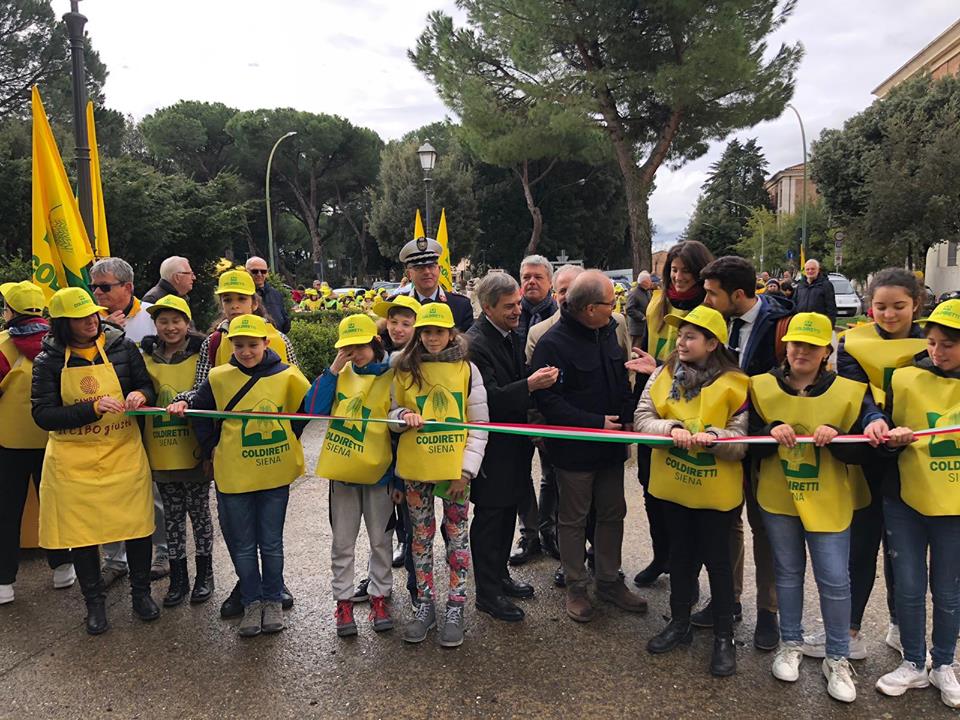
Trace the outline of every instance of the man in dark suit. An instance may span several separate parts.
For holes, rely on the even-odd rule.
[[[439,261],[442,249],[439,243],[431,238],[422,237],[411,241],[404,245],[399,255],[399,260],[405,267],[410,284],[400,289],[397,294],[407,294],[423,305],[432,302],[443,302],[451,308],[456,326],[461,332],[466,332],[474,322],[473,305],[468,297],[449,291],[444,291],[439,282]]]
[[[528,437],[491,432],[479,474],[472,484],[471,491],[474,513],[470,536],[476,587],[476,608],[498,619],[509,621],[522,621],[525,612],[507,598],[531,598],[535,592],[532,586],[517,582],[509,576],[508,561],[519,504],[525,497],[529,481],[533,447]],[[554,385],[558,376],[557,368],[546,367],[528,376],[524,360],[523,342],[516,331],[521,314],[521,296],[517,282],[507,273],[492,273],[483,278],[476,289],[483,313],[467,333],[470,359],[481,372],[486,391],[491,422],[526,423],[528,410],[533,406],[531,392]]]

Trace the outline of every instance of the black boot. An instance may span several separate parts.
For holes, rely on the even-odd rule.
[[[150,573],[149,569],[145,571],[141,570],[135,571],[131,568],[130,573],[130,578],[132,606],[135,613],[142,621],[151,621],[157,619],[160,614],[160,610],[150,595]]]
[[[244,609],[241,600],[239,582],[238,581],[229,595],[222,604],[220,610],[221,619],[228,619],[244,615]]]
[[[693,631],[689,616],[681,618],[675,618],[657,635],[648,641],[647,650],[652,654],[660,654],[668,652],[683,644],[688,644],[692,643]]]
[[[736,647],[732,632],[728,633],[724,632],[715,636],[714,641],[714,645],[710,665],[710,671],[713,676],[724,677],[735,675],[737,666],[736,657]]]
[[[208,555],[197,555],[195,559],[196,571],[196,575],[194,584],[190,599],[191,604],[199,604],[207,601],[211,596],[214,589],[214,579],[212,565],[212,556]]]
[[[91,635],[98,635],[103,633],[109,628],[105,608],[106,586],[101,573],[99,554],[99,548],[85,548],[76,550],[72,554],[74,566],[85,603],[87,612],[86,619],[86,632]]]
[[[667,565],[656,558],[645,568],[638,573],[634,578],[633,583],[639,587],[647,587],[651,585],[663,574],[667,573]]]
[[[171,558],[169,562],[170,566],[170,571],[169,576],[170,580],[168,590],[162,602],[164,607],[174,607],[179,605],[185,600],[189,587],[189,580],[187,572],[187,561],[185,558],[176,560]]]

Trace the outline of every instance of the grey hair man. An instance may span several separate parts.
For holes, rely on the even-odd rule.
[[[548,259],[540,255],[529,255],[522,260],[520,266],[520,285],[522,293],[522,309],[518,332],[522,338],[526,338],[529,328],[538,323],[549,318],[557,312],[557,305],[552,295],[551,283],[553,278],[553,267]]]
[[[188,259],[180,256],[171,256],[162,261],[159,269],[160,279],[156,285],[143,295],[142,300],[146,302],[155,303],[167,295],[174,295],[180,297],[189,302],[189,294],[193,287],[196,276],[191,267]]]
[[[245,268],[252,275],[256,287],[256,291],[274,326],[283,333],[289,333],[291,321],[285,307],[283,295],[267,281],[268,267],[265,260],[257,256],[253,256],[246,261]]]
[[[835,325],[837,316],[835,290],[827,274],[823,272],[818,260],[811,258],[806,261],[803,269],[804,279],[796,285],[794,297],[795,312],[813,312],[823,314],[830,318],[831,322]]]

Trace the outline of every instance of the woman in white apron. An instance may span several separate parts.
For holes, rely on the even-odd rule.
[[[154,530],[151,473],[137,421],[123,412],[155,401],[153,386],[136,344],[126,339],[122,331],[101,323],[98,313],[102,310],[83,288],[63,288],[50,301],[51,328],[34,363],[31,398],[33,418],[39,427],[49,432],[40,491],[40,545],[47,549],[72,549],[76,571],[87,608],[86,632],[99,635],[108,628],[105,610],[105,587],[101,576],[99,544],[126,541],[134,612],[145,622],[159,617],[159,609],[150,596],[151,536]]]

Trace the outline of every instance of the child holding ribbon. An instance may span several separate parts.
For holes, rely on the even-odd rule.
[[[395,359],[394,406],[390,415],[402,433],[398,444],[396,474],[404,480],[412,528],[412,547],[420,602],[413,621],[404,629],[404,640],[411,643],[421,643],[436,624],[433,572],[433,543],[436,529],[434,495],[442,496],[443,522],[448,535],[447,556],[450,578],[445,616],[439,635],[439,643],[447,648],[462,645],[465,589],[470,560],[468,541],[468,483],[479,473],[487,438],[487,432],[454,426],[426,425],[424,421],[485,422],[489,419],[482,377],[478,369],[466,359],[466,344],[456,330],[451,309],[444,303],[434,302],[422,306],[417,314],[413,339]]]
[[[370,615],[374,630],[378,632],[393,629],[393,621],[388,604],[392,588],[392,517],[395,502],[402,500],[402,491],[394,487],[393,454],[388,426],[380,422],[367,422],[365,418],[384,418],[389,411],[393,375],[374,322],[367,315],[351,315],[340,322],[336,347],[338,352],[331,366],[317,378],[308,394],[306,405],[311,414],[332,415],[356,419],[331,421],[327,429],[316,470],[317,476],[329,478],[329,508],[332,533],[331,555],[333,592],[336,603],[335,619],[337,636],[344,637],[358,634],[352,602],[356,543],[362,517],[365,523],[370,545],[369,579]]]
[[[715,640],[709,671],[716,676],[728,676],[736,673],[736,653],[733,635],[734,591],[729,545],[731,529],[743,501],[743,477],[740,461],[746,453],[746,446],[739,443],[714,443],[719,438],[744,436],[747,425],[746,407],[748,379],[725,346],[728,338],[727,325],[720,313],[702,304],[683,316],[667,315],[666,323],[677,330],[676,348],[650,377],[636,409],[634,423],[637,432],[671,436],[674,447],[656,447],[652,450],[649,493],[663,502],[664,518],[670,532],[670,623],[648,643],[647,650],[654,654],[666,653],[693,640],[690,612],[699,564],[702,560],[707,568],[711,591]]]

